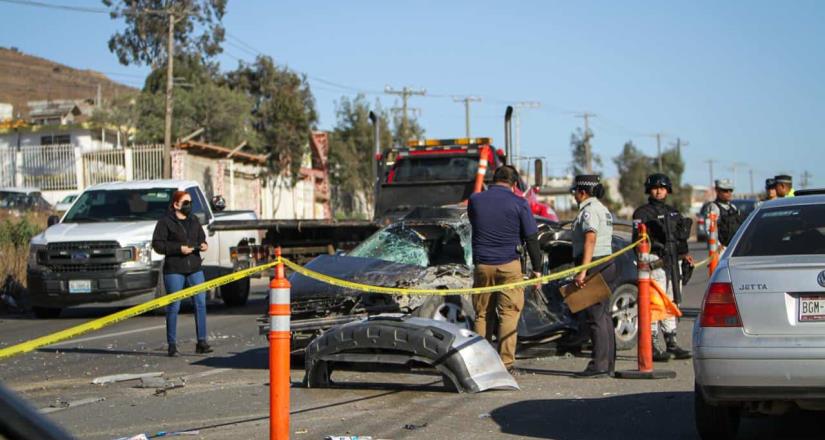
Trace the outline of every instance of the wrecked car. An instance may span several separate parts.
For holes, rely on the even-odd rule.
[[[471,227],[464,208],[419,208],[401,220],[384,227],[347,254],[318,256],[305,265],[307,269],[345,280],[371,285],[403,288],[450,289],[472,287],[472,266]],[[469,330],[473,328],[474,314],[470,295],[425,296],[373,294],[331,285],[294,273],[289,278],[291,286],[293,349],[300,349],[331,327],[384,313],[397,313],[448,322]],[[558,291],[565,281],[561,280],[545,284],[540,290],[530,286],[525,288],[525,306],[520,318],[518,333],[520,350],[551,341],[566,350],[576,351],[589,340],[581,320],[569,311]],[[618,349],[627,349],[636,345],[636,276],[635,257],[630,251],[616,258],[617,269],[607,281],[613,291],[611,305]],[[545,257],[541,271],[546,274],[572,267],[573,258],[569,226],[538,218],[540,243]],[[629,245],[630,235],[617,233],[613,236],[613,249],[617,250]]]

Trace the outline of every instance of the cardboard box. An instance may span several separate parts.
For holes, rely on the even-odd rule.
[[[565,302],[573,313],[579,312],[592,305],[600,302],[610,297],[611,291],[605,280],[601,273],[597,274],[586,279],[583,287],[579,288],[573,283],[561,287],[560,291]]]

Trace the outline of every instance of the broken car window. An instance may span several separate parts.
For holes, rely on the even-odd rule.
[[[351,251],[348,255],[357,257],[374,258],[392,262],[427,267],[430,263],[424,238],[413,229],[407,227],[403,225],[392,226],[378,232]]]

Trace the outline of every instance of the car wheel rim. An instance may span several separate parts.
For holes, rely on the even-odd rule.
[[[630,341],[635,340],[638,327],[638,309],[636,297],[630,292],[618,294],[613,303],[611,311],[615,332],[616,338],[623,341]]]
[[[470,321],[460,306],[453,303],[444,303],[438,306],[433,314],[432,319],[439,321],[449,322],[465,329],[472,330],[472,326]]]

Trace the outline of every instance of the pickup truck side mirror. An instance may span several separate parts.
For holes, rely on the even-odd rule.
[[[47,219],[47,227],[50,227],[60,222],[60,218],[56,215],[50,215]]]
[[[216,213],[224,211],[226,207],[226,202],[222,195],[217,195],[211,198],[210,204],[212,211]]]
[[[536,159],[534,163],[534,170],[535,182],[534,187],[541,188],[543,181],[543,164],[541,159]]]

